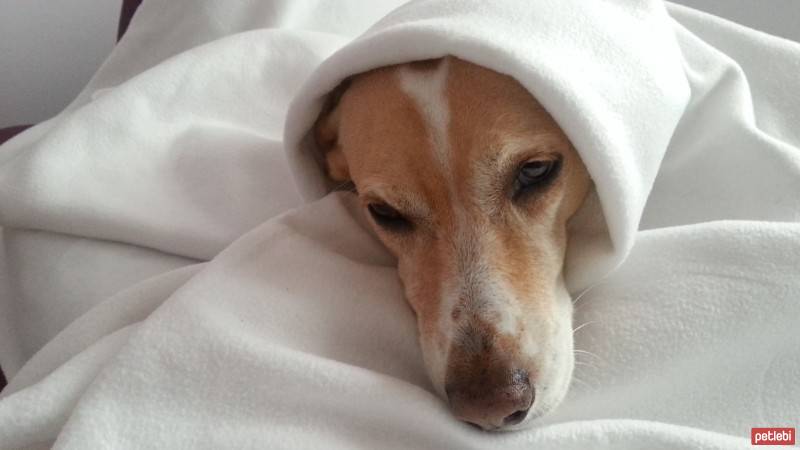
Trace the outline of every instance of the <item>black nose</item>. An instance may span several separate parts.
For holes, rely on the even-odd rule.
[[[495,376],[460,379],[453,377],[445,388],[451,408],[456,416],[461,420],[471,423],[485,429],[495,429],[500,427],[516,425],[525,419],[534,401],[534,388],[529,381],[527,372],[523,370],[488,370],[489,374],[494,372]]]

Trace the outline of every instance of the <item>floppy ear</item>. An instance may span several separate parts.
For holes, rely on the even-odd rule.
[[[323,153],[327,174],[332,180],[343,182],[350,181],[350,177],[348,165],[338,139],[341,116],[339,105],[342,96],[349,85],[349,81],[344,81],[330,94],[321,112],[314,125],[314,136],[318,149]]]

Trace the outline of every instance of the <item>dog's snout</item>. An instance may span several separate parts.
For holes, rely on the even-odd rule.
[[[465,380],[452,380],[445,388],[449,403],[455,415],[461,420],[480,427],[486,430],[492,430],[508,426],[516,425],[524,420],[533,403],[535,396],[534,388],[529,379],[528,372],[524,370],[493,370],[482,370],[480,376]]]

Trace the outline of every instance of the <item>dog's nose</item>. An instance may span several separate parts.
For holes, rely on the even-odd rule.
[[[457,381],[447,384],[445,389],[451,408],[458,419],[480,427],[486,430],[492,430],[508,426],[516,425],[524,420],[533,403],[535,396],[534,388],[530,383],[527,372],[523,370],[508,371],[508,376],[501,377],[494,383],[489,379],[482,377],[471,382],[461,383]]]

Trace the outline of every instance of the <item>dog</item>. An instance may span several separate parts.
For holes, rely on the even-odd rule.
[[[397,258],[399,274],[407,300],[416,315],[424,361],[435,390],[447,400],[456,418],[487,430],[519,429],[555,408],[566,395],[574,368],[572,302],[563,280],[568,221],[579,209],[592,186],[589,174],[564,132],[532,95],[513,78],[452,56],[384,67],[350,77],[333,92],[314,126],[314,136],[330,178],[341,183],[351,182],[375,234]]]

